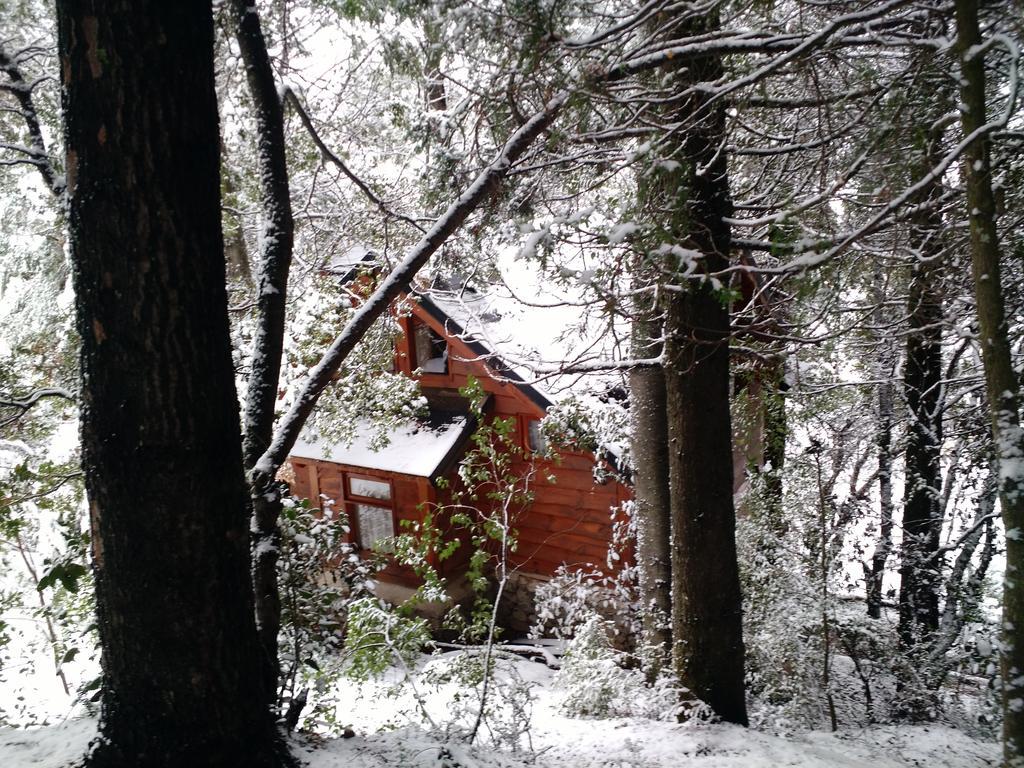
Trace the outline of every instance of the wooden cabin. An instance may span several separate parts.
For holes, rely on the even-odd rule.
[[[359,434],[350,445],[328,445],[315,441],[297,443],[289,459],[294,473],[293,493],[315,500],[325,496],[347,510],[352,525],[352,540],[363,550],[404,530],[402,521],[419,521],[428,508],[443,511],[436,519],[448,536],[460,536],[443,512],[457,478],[457,469],[478,423],[459,391],[473,375],[488,395],[483,418],[513,419],[516,441],[523,450],[513,466],[525,474],[531,462],[540,469],[532,480],[533,502],[515,520],[517,547],[511,559],[521,583],[550,578],[560,566],[584,568],[606,564],[613,525],[613,511],[629,498],[629,489],[614,479],[599,481],[594,478],[595,456],[586,452],[561,451],[555,460],[541,459],[541,420],[552,403],[544,393],[521,378],[478,338],[464,330],[452,308],[427,292],[413,293],[403,305],[410,309],[398,319],[402,331],[395,341],[395,370],[418,380],[429,409],[429,418],[394,430],[386,447],[375,451]],[[413,572],[392,562],[378,577],[382,596],[397,600],[419,583]],[[432,564],[455,590],[466,568],[469,546],[460,546],[452,558]],[[528,615],[509,623],[528,623]]]

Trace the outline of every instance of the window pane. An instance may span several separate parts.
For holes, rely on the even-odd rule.
[[[546,437],[541,430],[541,422],[537,420],[531,420],[528,425],[528,445],[531,451],[540,452],[546,451],[548,446]]]
[[[383,500],[390,500],[391,496],[390,484],[388,482],[373,480],[363,478],[349,477],[349,489],[350,495]]]
[[[360,547],[366,549],[373,549],[374,545],[383,540],[392,538],[395,534],[391,509],[369,505],[355,504]],[[391,547],[387,545],[382,545],[377,548],[383,551],[391,551]]]
[[[415,345],[416,367],[427,373],[445,373],[447,361],[447,343],[428,326],[418,323],[415,327]]]

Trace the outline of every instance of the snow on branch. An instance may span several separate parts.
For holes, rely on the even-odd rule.
[[[538,383],[553,376],[569,374],[592,373],[612,371],[628,371],[641,368],[660,368],[664,363],[663,356],[649,358],[609,359],[597,359],[586,361],[571,362],[563,364],[545,363],[539,363],[532,365],[520,363],[538,377],[532,382],[528,381],[525,383]]]
[[[7,426],[20,418],[30,409],[44,399],[53,398],[62,398],[74,402],[75,398],[71,392],[63,388],[55,387],[41,388],[21,398],[16,398],[0,396],[0,409],[12,409],[17,412],[12,416],[0,422],[0,426]]]
[[[569,48],[586,48],[596,46],[619,34],[630,31],[642,24],[655,14],[662,12],[668,3],[664,0],[650,0],[638,10],[623,20],[586,38],[564,40],[563,44]]]
[[[666,47],[654,52],[633,57],[609,68],[599,79],[606,82],[615,82],[678,60],[743,53],[766,53],[778,51],[792,51],[799,47],[803,38],[799,35],[751,35],[747,33],[739,33],[732,36],[723,36],[712,40],[688,41]]]
[[[283,100],[294,108],[305,128],[324,159],[337,167],[385,216],[405,222],[423,233],[424,229],[419,222],[407,216],[392,211],[384,201],[371,189],[369,185],[352,172],[340,157],[326,145],[313,125],[309,114],[300,102],[298,97],[292,88],[287,87],[283,89]]]
[[[974,143],[1008,124],[1017,92],[1017,60],[1012,61],[1012,73],[1008,90],[1008,107],[997,119],[981,126],[965,137],[928,172],[893,198],[863,225],[850,232],[834,246],[826,251],[798,256],[778,268],[759,270],[768,273],[786,273],[799,272],[823,264],[844,252],[865,234],[872,231],[889,217],[897,212],[924,188],[942,178],[946,172]]]
[[[247,466],[259,458],[270,441],[272,434],[284,334],[288,280],[293,256],[294,220],[291,205],[284,132],[283,105],[280,99],[258,13],[244,0],[233,0],[231,8],[234,15],[235,35],[244,63],[257,126],[257,159],[262,218],[262,229],[259,245],[257,325],[252,348],[252,372],[248,379],[245,408],[245,436],[243,451]]]
[[[839,16],[817,33],[812,35],[796,46],[745,76],[734,80],[725,87],[717,91],[716,96],[722,97],[741,88],[758,82],[790,62],[811,51],[821,47],[842,30],[882,18],[900,7],[912,4],[913,0],[890,0],[889,2],[873,4],[866,9]]]
[[[64,195],[66,184],[64,176],[58,172],[48,151],[43,136],[38,114],[33,97],[33,89],[42,79],[30,83],[23,78],[17,58],[9,55],[0,41],[0,70],[8,76],[8,82],[2,84],[3,90],[12,94],[18,103],[30,143],[28,147],[19,147],[7,144],[5,147],[25,154],[29,157],[15,162],[25,162],[37,168],[47,188],[55,197],[60,198]]]
[[[767,34],[745,30],[731,31],[725,30],[711,37],[674,40],[657,50],[639,55],[629,55],[622,61],[607,68],[593,78],[595,82],[615,82],[636,74],[658,68],[670,63],[676,64],[689,59],[747,53],[776,53],[780,54],[747,75],[733,80],[718,88],[703,86],[714,91],[714,98],[721,98],[738,89],[758,82],[787,64],[836,40],[840,32],[865,26],[878,19],[886,17],[893,10],[912,4],[913,0],[890,0],[836,18],[818,32],[806,37],[799,34]]]
[[[335,373],[368,329],[388,308],[435,252],[457,231],[472,212],[491,194],[495,187],[508,173],[511,166],[558,115],[568,100],[570,92],[564,91],[555,96],[512,135],[497,156],[465,191],[431,227],[353,316],[322,358],[311,370],[300,392],[278,426],[270,446],[253,468],[256,473],[271,477],[283,463],[298,437],[308,417]]]

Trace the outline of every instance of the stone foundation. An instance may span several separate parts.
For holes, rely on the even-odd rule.
[[[499,624],[506,629],[511,636],[526,635],[537,621],[536,600],[536,591],[538,586],[551,580],[544,576],[514,572],[507,579],[498,613]]]

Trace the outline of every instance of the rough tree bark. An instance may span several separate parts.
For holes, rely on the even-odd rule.
[[[971,241],[972,275],[980,328],[979,341],[981,345],[992,431],[1000,472],[999,497],[1006,534],[1006,567],[1003,588],[1003,632],[1000,654],[1002,679],[1004,767],[1009,768],[1024,766],[1024,605],[1024,584],[1018,575],[1024,567],[1024,461],[1024,440],[1019,417],[1019,385],[1012,365],[1001,283],[1000,254],[989,158],[989,135],[999,123],[986,123],[985,68],[978,19],[978,4],[973,0],[956,0],[957,50],[961,60],[961,121],[965,140],[973,139],[965,151],[963,165]]]
[[[113,0],[63,1],[57,3],[68,178],[70,244],[74,266],[78,328],[82,341],[82,449],[90,507],[99,635],[104,658],[101,737],[86,761],[89,766],[273,766],[290,763],[260,691],[260,660],[249,577],[248,498],[243,472],[237,403],[229,340],[219,193],[219,140],[213,64],[213,21],[210,3]]]
[[[727,721],[746,724],[742,606],[736,553],[732,477],[728,303],[710,279],[685,278],[679,271],[677,289],[665,291],[665,381],[668,424],[672,532],[673,664],[682,684]],[[666,213],[676,243],[700,253],[698,274],[714,274],[728,267],[731,235],[726,219],[732,212],[725,154],[719,151],[725,137],[725,115],[723,102],[709,102],[706,93],[693,85],[720,80],[723,75],[721,59],[714,55],[693,58],[686,69],[674,70],[676,87],[687,94],[678,101],[676,120],[687,127],[675,140],[681,167],[673,173],[679,183]],[[685,23],[711,35],[718,27],[717,18],[713,14]]]

